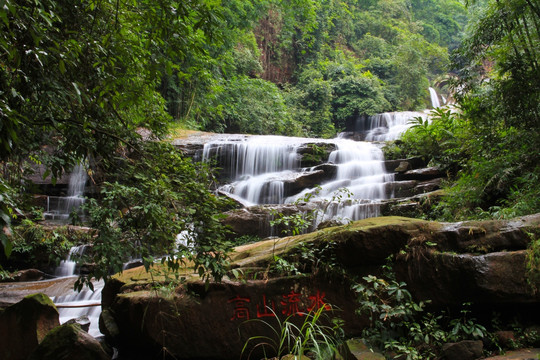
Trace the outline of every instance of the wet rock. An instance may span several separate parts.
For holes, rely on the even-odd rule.
[[[157,292],[148,290],[132,275],[122,274],[123,281],[108,282],[105,289],[110,317],[119,330],[108,332],[122,349],[130,348],[155,354],[165,349],[179,359],[206,358],[227,360],[237,358],[247,339],[255,335],[272,336],[272,330],[258,320],[274,323],[273,315],[288,316],[291,310],[291,298],[301,311],[310,308],[314,303],[334,305],[342,310],[337,314],[345,320],[345,333],[350,337],[358,336],[369,321],[355,314],[357,304],[348,279],[377,273],[390,254],[396,256],[395,270],[399,281],[405,281],[415,300],[432,299],[433,305],[445,307],[472,302],[484,308],[499,306],[510,307],[515,311],[533,307],[540,301],[540,295],[532,291],[526,276],[527,246],[530,241],[528,233],[540,225],[540,214],[508,221],[468,222],[447,224],[400,217],[383,217],[360,220],[344,226],[326,228],[317,232],[293,237],[275,238],[237,247],[230,257],[231,269],[242,275],[242,281],[226,281],[206,287],[204,283],[192,279],[166,296],[159,296]],[[444,353],[447,359],[476,359],[483,343],[473,341],[447,345]],[[340,273],[316,273],[304,259],[307,250],[316,260],[331,256],[333,266],[340,269]],[[283,277],[284,271],[276,270],[276,257],[295,265],[302,275]],[[294,312],[293,321],[301,322],[306,318]],[[492,250],[507,245],[508,251]],[[107,286],[115,287],[108,292]]]
[[[402,162],[404,162],[408,163],[408,168],[411,169],[416,169],[424,167],[426,163],[422,158],[418,157],[417,157],[412,158],[395,160],[386,160],[384,163],[386,171],[390,173],[397,172],[396,168],[398,168]]]
[[[296,149],[296,153],[300,155],[301,167],[312,167],[320,164],[326,162],[329,156],[332,151],[336,150],[336,145],[331,143],[307,143],[302,145]]]
[[[367,324],[356,318],[355,311],[356,305],[353,294],[339,282],[329,283],[328,279],[318,279],[306,277],[289,277],[255,281],[211,283],[207,288],[203,282],[190,282],[166,298],[156,296],[152,291],[140,291],[119,294],[111,306],[119,329],[119,336],[116,340],[121,353],[126,349],[137,347],[141,353],[157,353],[164,348],[178,359],[238,359],[247,340],[255,335],[266,336],[274,339],[275,335],[271,327],[279,329],[275,316],[283,321],[290,315],[289,321],[299,327],[305,321],[307,312],[312,307],[328,306],[329,315],[334,315],[344,318],[348,333],[359,333],[359,327]],[[250,353],[253,359],[262,358],[256,341],[248,344],[244,354]],[[335,305],[340,311],[332,314],[328,303]]]
[[[395,177],[396,181],[414,180],[421,181],[432,180],[432,179],[445,177],[445,174],[437,167],[430,167],[426,168],[411,170],[401,173],[396,174]]]
[[[81,360],[110,360],[111,358],[104,350],[98,341],[86,332],[77,324],[65,324],[50,331],[37,348],[33,351],[28,360],[70,360],[74,359]]]
[[[108,338],[113,339],[117,339],[120,333],[117,325],[115,321],[113,313],[109,309],[105,309],[100,313],[99,324],[99,328],[101,332]]]
[[[398,168],[397,166],[394,170],[394,172],[400,173],[403,173],[411,169],[411,165],[410,163],[406,161],[403,161],[399,163]]]
[[[13,276],[13,280],[17,282],[39,281],[49,277],[48,275],[41,271],[36,269],[25,269],[27,270],[23,270],[16,272]]]
[[[311,188],[327,180],[327,176],[323,170],[317,170],[313,171],[305,172],[299,174],[292,179],[288,179],[284,181],[284,196],[286,197],[291,196],[297,194],[303,190],[309,188]]]
[[[313,171],[317,171],[321,170],[324,172],[326,180],[330,180],[332,179],[336,176],[338,167],[334,164],[328,163],[324,164],[322,164],[312,168]]]
[[[414,254],[407,259],[399,258],[397,266],[397,271],[407,283],[411,292],[420,300],[430,299],[435,304],[443,305],[451,304],[458,305],[464,302],[483,303],[532,303],[540,301],[540,294],[535,294],[528,282],[526,265],[527,261],[527,251],[498,252],[482,255],[443,253],[435,251],[425,250]]]
[[[416,195],[415,190],[414,190],[418,183],[417,181],[411,180],[409,181],[397,181],[385,183],[386,190],[385,190],[389,197],[400,198],[412,197],[410,196]]]
[[[482,341],[465,340],[457,343],[450,343],[443,345],[442,351],[442,355],[443,359],[448,360],[474,360],[478,359],[482,357],[483,345]]]
[[[315,208],[315,204],[310,203],[296,205],[292,204],[260,206],[254,206],[242,209],[234,210],[226,212],[222,223],[229,226],[238,236],[247,235],[252,235],[264,238],[273,234],[269,225],[273,211],[286,216],[292,215],[301,212],[311,211]],[[280,234],[283,229],[279,227],[273,230],[276,234]]]
[[[7,360],[19,360],[27,359],[29,355],[45,337],[48,332],[59,325],[59,314],[52,301],[49,297],[43,294],[34,294],[26,297],[21,301],[6,308],[0,315],[0,355],[0,359]]]
[[[326,228],[339,226],[344,224],[336,220],[328,220],[322,222],[317,226],[317,230],[321,230]]]
[[[91,324],[89,317],[86,315],[82,315],[82,316],[68,320],[65,324],[78,324],[81,328],[83,331],[88,332],[90,327],[90,322]]]

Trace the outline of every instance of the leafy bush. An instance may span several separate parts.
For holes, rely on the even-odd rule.
[[[424,119],[418,116],[409,122],[413,125],[403,135],[401,139],[403,143],[399,146],[404,149],[403,151],[409,155],[420,156],[445,170],[454,169],[461,166],[466,156],[466,149],[462,148],[464,127],[465,125],[459,114],[449,109],[437,108],[431,112],[429,118]]]
[[[13,228],[13,250],[9,261],[14,267],[21,268],[36,268],[45,271],[52,271],[60,262],[66,258],[69,252],[70,248],[78,243],[90,243],[91,235],[85,232],[76,232],[65,226],[61,227],[47,227],[33,222],[29,220],[23,220],[21,224]]]
[[[357,312],[361,315],[367,315],[370,321],[370,326],[363,331],[363,336],[374,346],[396,354],[396,358],[405,357],[412,360],[434,359],[443,344],[447,342],[455,342],[466,339],[481,339],[487,335],[486,328],[477,323],[475,319],[468,316],[467,304],[464,305],[460,318],[451,319],[443,313],[439,314],[425,313],[426,303],[414,301],[411,294],[405,287],[405,283],[396,281],[395,276],[388,266],[386,268],[385,279],[370,275],[363,278],[364,282],[354,285],[353,290],[357,293],[359,305]]]
[[[293,122],[280,92],[275,84],[261,79],[244,76],[240,76],[229,80],[222,80],[222,83],[216,83],[211,92],[208,93],[205,105],[211,105],[196,109],[196,115],[203,124],[204,129],[210,131],[233,133],[298,135],[301,128]]]
[[[213,178],[205,164],[200,163],[196,165],[189,159],[183,158],[180,153],[169,144],[157,142],[146,142],[132,158],[120,157],[111,170],[111,181],[103,184],[100,199],[92,199],[85,204],[93,227],[99,232],[93,243],[93,251],[90,259],[81,259],[95,264],[92,273],[79,279],[78,286],[89,283],[91,277],[99,278],[107,278],[112,274],[122,271],[123,264],[130,257],[142,258],[147,270],[153,265],[153,256],[167,255],[164,264],[176,271],[180,266],[189,263],[194,267],[194,271],[207,281],[211,279],[220,280],[226,272],[227,254],[232,245],[226,240],[226,230],[219,220],[226,200],[215,196],[208,190]],[[177,234],[181,240],[177,242]]]

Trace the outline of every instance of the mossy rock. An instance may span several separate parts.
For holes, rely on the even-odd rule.
[[[363,339],[354,338],[347,340],[346,344],[350,354],[348,358],[352,359],[361,360],[384,360],[385,356],[378,352],[379,351],[374,350],[367,345]]]
[[[40,344],[30,356],[27,360],[69,360],[73,359],[84,360],[110,360],[111,358],[103,349],[98,341],[83,330],[81,328],[79,324],[65,324],[50,331]]]
[[[45,337],[48,332],[59,325],[59,314],[51,299],[44,294],[38,293],[39,294],[29,295],[19,302],[6,308],[0,315],[0,352],[0,359],[7,360],[11,360],[26,359],[29,355]]]

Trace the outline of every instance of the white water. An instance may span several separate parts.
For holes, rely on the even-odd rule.
[[[72,258],[75,256],[82,256],[86,247],[84,244],[80,246],[76,246],[71,248],[67,259],[61,261],[59,265],[55,270],[54,275],[58,277],[70,276],[75,275],[76,265],[76,261]]]
[[[93,283],[94,287],[93,293],[90,289],[85,288],[79,293],[72,290],[72,291],[66,294],[62,294],[52,297],[52,299],[58,309],[60,317],[60,323],[62,324],[71,319],[80,317],[85,315],[89,318],[90,322],[89,334],[95,337],[102,335],[99,329],[99,318],[101,311],[101,295],[104,284],[102,280],[101,281]]]
[[[337,174],[334,180],[324,183],[317,189],[307,189],[296,195],[286,199],[285,203],[292,203],[310,194],[310,201],[318,202],[322,205],[317,217],[315,225],[327,220],[334,220],[343,222],[371,217],[379,216],[379,201],[388,198],[386,183],[393,181],[393,174],[387,174],[384,165],[384,155],[379,148],[368,142],[357,142],[350,140],[334,140],[337,147],[330,155],[328,161],[338,166]]]
[[[383,152],[376,146],[367,142],[359,142],[343,139],[335,139],[329,140],[272,136],[237,136],[228,137],[205,144],[203,159],[208,160],[214,156],[220,160],[218,166],[226,167],[225,172],[230,175],[232,181],[219,189],[249,205],[293,203],[303,199],[309,194],[313,202],[319,204],[320,208],[316,223],[330,219],[342,219],[355,220],[379,215],[378,202],[387,197],[385,183],[393,180],[393,176],[385,172]],[[313,169],[300,167],[300,156],[297,150],[307,144],[320,144],[324,143],[333,144],[337,148],[329,156],[326,162],[336,164],[337,172],[335,178],[324,183],[317,189],[308,189],[289,197],[285,196],[285,184],[302,174],[307,174]],[[345,195],[339,190],[343,188],[349,189]],[[336,198],[342,195],[341,202]]]
[[[441,106],[437,93],[435,89],[431,87],[429,87],[430,96],[433,109],[438,108]]]
[[[428,116],[425,112],[418,112],[408,111],[406,112],[394,112],[378,114],[368,118],[369,126],[369,130],[365,139],[367,141],[389,141],[398,139],[405,131],[411,127],[411,120],[417,117],[420,117],[425,120]]]
[[[102,335],[99,330],[99,318],[101,311],[101,293],[104,286],[103,281],[93,282],[94,292],[85,287],[80,293],[73,290],[61,293],[51,297],[58,309],[60,317],[60,323],[62,324],[71,319],[80,317],[85,315],[89,318],[90,322],[89,334],[95,337]],[[55,275],[59,277],[72,277],[76,276],[76,262],[71,257],[83,255],[86,248],[85,244],[71,248],[68,258],[60,263],[60,264],[55,270]]]
[[[82,162],[75,166],[70,176],[69,180],[67,196],[63,197],[51,196],[47,197],[47,208],[45,214],[44,213],[46,219],[63,221],[67,220],[72,212],[77,209],[83,204],[85,200],[83,196],[85,186],[87,179],[87,174]]]

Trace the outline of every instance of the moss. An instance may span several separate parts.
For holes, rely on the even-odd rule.
[[[33,302],[37,302],[37,303],[42,305],[56,307],[51,299],[51,298],[46,295],[42,293],[39,293],[35,294],[29,295],[24,298]]]
[[[230,258],[230,268],[265,268],[274,262],[276,256],[282,258],[297,251],[300,245],[326,241],[340,241],[349,239],[354,234],[360,232],[371,233],[377,229],[390,226],[401,228],[405,231],[414,231],[420,228],[426,229],[430,227],[434,230],[442,226],[438,223],[417,219],[395,216],[381,217],[359,220],[347,225],[331,227],[311,233],[295,236],[265,240],[236,247]],[[115,278],[125,283],[125,288],[136,289],[151,282],[165,281],[166,268],[158,263],[151,268],[152,274],[145,271],[144,266],[127,270],[120,274],[115,275]],[[193,273],[192,266],[188,264],[180,270],[179,275],[188,278],[199,279]]]
[[[40,345],[30,356],[28,360],[70,359],[75,358],[83,360],[100,360],[110,358],[105,352],[98,342],[83,331],[79,324],[66,324],[57,327],[51,330]]]

